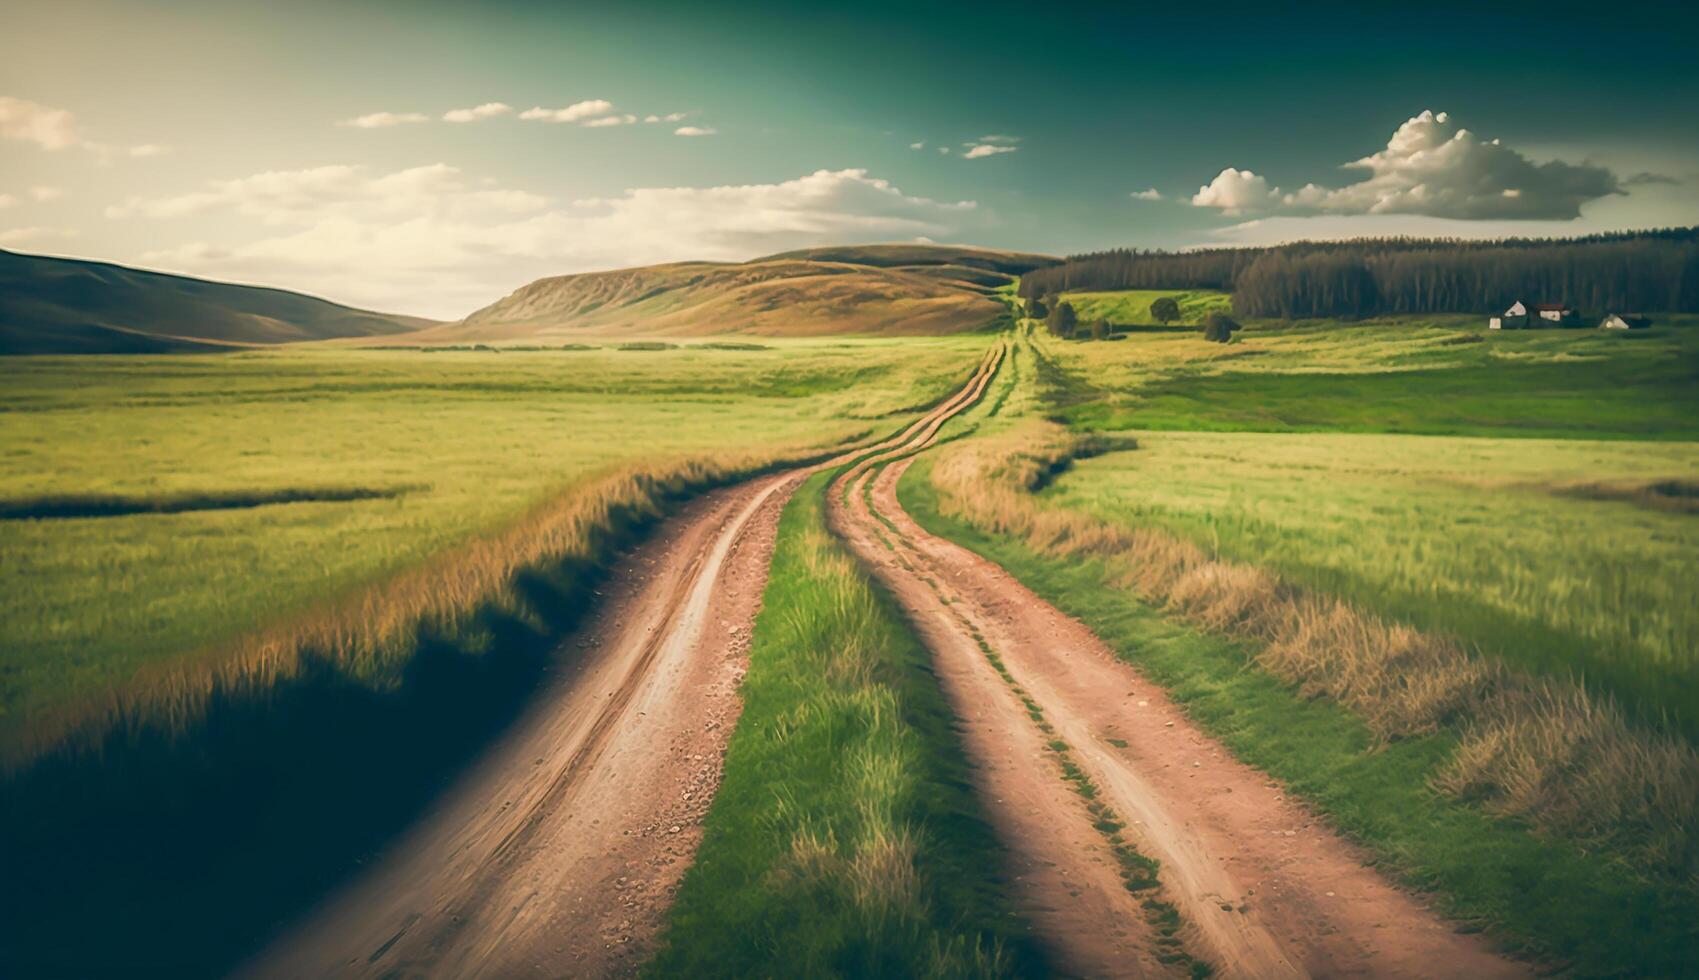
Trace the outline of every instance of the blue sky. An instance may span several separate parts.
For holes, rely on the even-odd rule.
[[[1120,245],[1172,248],[1362,234],[1563,234],[1699,222],[1699,75],[1689,50],[1699,24],[1687,4],[1428,5],[1363,11],[1356,5],[1145,5],[737,4],[88,2],[21,0],[9,6],[0,47],[0,247],[101,258],[217,278],[281,285],[359,304],[445,317],[461,315],[540,275],[689,258],[734,259],[815,243],[923,238],[1064,253]]]

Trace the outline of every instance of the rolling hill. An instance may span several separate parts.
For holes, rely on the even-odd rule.
[[[977,329],[999,317],[1005,306],[991,294],[1015,275],[1059,261],[1053,257],[964,247],[921,245],[876,245],[809,249],[737,263],[686,262],[540,279],[456,323],[429,328],[411,337],[423,340],[518,340],[581,332],[704,335],[727,333],[800,336],[836,334],[942,334]]]
[[[229,350],[233,347],[392,334],[428,327],[433,321],[366,311],[283,290],[215,282],[91,261],[30,255],[0,250],[0,354],[151,353]]]

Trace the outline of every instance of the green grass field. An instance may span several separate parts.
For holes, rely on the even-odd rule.
[[[1421,628],[1454,634],[1519,667],[1562,676],[1578,675],[1656,718],[1667,713],[1699,733],[1699,607],[1689,600],[1699,576],[1699,515],[1680,508],[1683,498],[1642,491],[1665,483],[1699,488],[1699,447],[1692,443],[1356,435],[1139,432],[1137,448],[1081,461],[1045,493],[1056,503],[1114,522],[1163,527],[1229,558],[1269,568],[1291,581],[1340,597]]]
[[[800,489],[783,515],[742,692],[745,707],[727,751],[724,781],[706,820],[706,836],[672,910],[664,947],[648,970],[654,976],[1010,976],[1042,973],[1025,925],[1011,913],[1001,889],[1002,854],[973,796],[949,708],[930,669],[930,658],[894,606],[824,527],[822,512],[829,474],[820,474]]]
[[[123,685],[138,672],[217,657],[224,645],[440,559],[620,472],[709,457],[735,467],[811,452],[895,424],[887,417],[939,397],[966,377],[984,338],[930,340],[773,342],[763,349],[573,350],[506,352],[300,350],[203,357],[13,358],[0,402],[0,551],[0,645],[7,653],[0,684],[0,743],[10,742],[37,720]]]
[[[1698,533],[1690,506],[1699,467],[1699,318],[1665,317],[1662,326],[1635,336],[1577,329],[1493,333],[1460,318],[1254,326],[1226,346],[1183,335],[1132,335],[1111,344],[1043,342],[1049,403],[1077,430],[1135,433],[1142,448],[1084,462],[1052,491],[1058,502],[1110,520],[1165,527],[1209,548],[1417,626],[1447,632],[1524,668],[1587,678],[1648,718],[1668,717],[1699,734],[1699,616],[1683,598],[1699,582]]]
[[[1210,312],[1231,312],[1231,295],[1227,292],[1207,290],[1174,291],[1170,290],[1126,290],[1122,291],[1069,291],[1061,297],[1074,306],[1077,315],[1083,323],[1105,318],[1118,325],[1149,325],[1157,323],[1150,314],[1150,306],[1156,299],[1167,296],[1176,299],[1181,315],[1178,324],[1196,325]]]
[[[1477,926],[1491,925],[1505,944],[1570,966],[1580,975],[1673,975],[1696,949],[1689,894],[1627,871],[1608,856],[1527,830],[1437,792],[1430,786],[1456,747],[1451,733],[1383,742],[1349,711],[1328,700],[1311,697],[1255,668],[1250,647],[1190,627],[1114,585],[1118,572],[1101,561],[1048,554],[945,513],[925,459],[898,486],[905,509],[930,531],[949,537],[996,561],[1057,608],[1078,617],[1128,660],[1146,672],[1240,758],[1271,774],[1370,851],[1379,867],[1414,887],[1437,894],[1442,911]]]
[[[1699,626],[1687,598],[1699,582],[1693,488],[1699,485],[1699,446],[1688,410],[1699,332],[1689,323],[1630,339],[1571,331],[1488,338],[1464,323],[1254,325],[1228,346],[1174,333],[1135,333],[1110,343],[1060,341],[1032,328],[984,409],[952,425],[947,442],[901,483],[902,500],[924,525],[990,556],[1152,674],[1240,756],[1281,779],[1413,884],[1438,892],[1447,910],[1580,971],[1669,973],[1699,946],[1692,929],[1695,797]],[[1442,394],[1468,375],[1494,377],[1469,404]],[[1357,387],[1335,401],[1314,396],[1341,378]],[[1545,417],[1547,438],[1530,438],[1528,420]],[[1601,706],[1600,694],[1630,708],[1627,718]]]

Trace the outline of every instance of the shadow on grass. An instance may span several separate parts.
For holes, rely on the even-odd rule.
[[[254,508],[269,505],[308,502],[343,502],[397,498],[420,487],[408,485],[385,488],[355,487],[300,487],[263,490],[216,492],[189,492],[152,496],[105,494],[75,494],[49,495],[0,501],[0,520],[30,520],[113,517],[140,514],[171,514],[200,511]]]

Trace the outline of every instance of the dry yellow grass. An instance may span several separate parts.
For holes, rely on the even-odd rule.
[[[745,453],[621,467],[565,496],[551,500],[501,534],[473,540],[431,562],[298,617],[240,637],[224,649],[142,670],[131,682],[38,719],[21,739],[6,745],[5,767],[12,768],[50,749],[90,750],[115,731],[181,732],[201,716],[214,697],[260,697],[281,682],[298,677],[309,664],[378,686],[392,685],[424,636],[458,634],[469,618],[492,607],[520,616],[526,615],[515,585],[520,571],[575,561],[595,563],[607,558],[608,540],[624,526],[657,517],[666,499],[732,480],[777,462],[776,458]]]
[[[1111,525],[1079,512],[1042,507],[1031,495],[1061,464],[1091,449],[1090,440],[1053,423],[1030,419],[995,435],[953,444],[942,452],[931,474],[946,512],[987,529],[1016,537],[1043,554],[1102,559],[1118,585],[1204,629],[1255,641],[1257,665],[1314,696],[1327,696],[1353,709],[1382,739],[1450,730],[1459,738],[1454,758],[1435,776],[1436,789],[1477,802],[1492,812],[1529,821],[1546,832],[1616,851],[1645,872],[1692,882],[1699,878],[1699,755],[1689,742],[1631,725],[1612,701],[1562,680],[1530,678],[1468,653],[1454,641],[1382,620],[1342,601],[1291,587],[1260,568],[1214,559],[1203,548],[1160,531]]]

